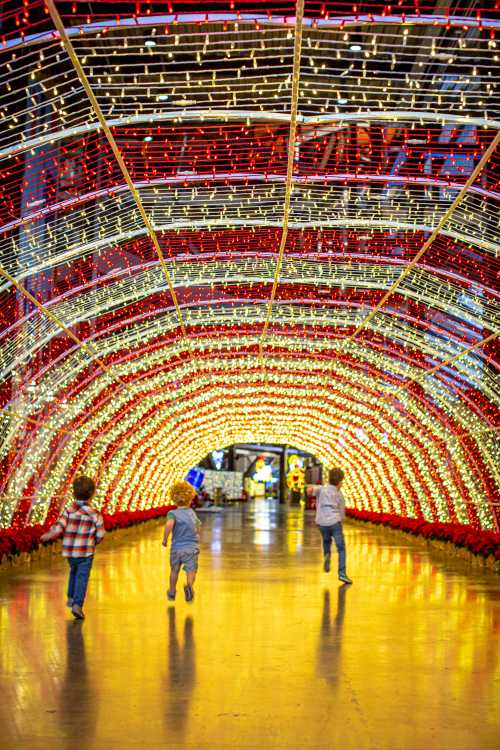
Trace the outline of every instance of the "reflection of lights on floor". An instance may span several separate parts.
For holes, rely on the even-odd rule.
[[[222,530],[220,525],[215,524],[212,526],[211,533],[211,538],[214,539],[220,539],[222,534]]]
[[[253,541],[255,545],[262,546],[269,546],[273,541],[274,536],[271,532],[278,528],[277,518],[277,513],[279,506],[274,499],[269,500],[267,499],[256,503],[253,509],[252,520],[252,525],[254,529],[254,537]]]
[[[288,530],[287,533],[287,548],[290,554],[295,554],[302,550],[302,542],[303,540],[302,531]]]
[[[407,750],[426,748],[486,749],[498,746],[499,712],[494,710],[498,685],[500,584],[495,576],[471,569],[459,559],[445,558],[407,535],[350,522],[345,525],[349,570],[356,583],[349,589],[336,586],[335,566],[329,575],[322,571],[321,539],[313,518],[296,507],[286,510],[273,505],[261,518],[278,522],[275,530],[255,530],[255,507],[229,509],[203,519],[200,567],[194,604],[185,606],[181,575],[174,612],[165,604],[168,551],[161,547],[161,524],[152,523],[106,539],[97,557],[83,629],[69,619],[63,603],[68,567],[58,556],[43,558],[31,568],[12,568],[2,580],[0,603],[0,660],[2,747],[42,747],[44,738],[51,737],[51,750],[68,750],[70,740],[84,731],[88,747],[104,747],[110,735],[124,748],[139,737],[144,747],[200,747],[189,740],[203,736],[203,748],[222,748],[221,726],[234,737],[234,747],[262,747],[262,726],[286,748],[321,747],[326,735],[338,739],[334,746],[364,750],[369,731],[373,747]],[[303,706],[306,695],[306,713],[269,711],[279,693],[289,706]],[[352,707],[353,689],[363,711],[351,710],[348,721],[340,722],[331,706]],[[252,675],[256,688],[242,692],[242,675]],[[124,657],[131,676],[125,691],[123,683]],[[108,705],[120,705],[121,713],[104,710]],[[304,520],[304,533],[292,527]],[[144,638],[156,648],[144,647]]]
[[[272,539],[272,535],[270,531],[265,529],[255,529],[254,538],[254,544],[258,546],[270,546]]]
[[[277,528],[276,520],[273,519],[269,511],[262,513],[256,513],[254,517],[254,529],[259,530],[265,531],[272,530]]]
[[[262,522],[260,523],[256,523],[254,529],[260,531],[265,531],[270,532],[277,528],[275,523],[268,523]]]
[[[301,513],[293,516],[290,513],[287,519],[286,527],[289,531],[293,530],[302,533],[304,528],[304,515]]]
[[[219,516],[210,527],[211,534],[210,535],[210,550],[216,554],[220,553],[222,549],[222,543],[221,539],[222,533],[222,527],[221,522]]]

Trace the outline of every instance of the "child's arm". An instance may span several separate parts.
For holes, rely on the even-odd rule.
[[[318,491],[315,496],[316,498],[316,509],[319,510],[323,504],[323,496],[321,492],[322,487],[320,486]]]
[[[103,519],[101,514],[97,514],[98,516],[96,523],[95,538],[96,544],[100,543],[104,537],[106,532],[105,531]]]
[[[168,515],[167,517],[167,521],[165,526],[162,544],[165,548],[167,546],[168,540],[169,537],[174,527],[175,523],[175,518],[168,518]]]
[[[63,534],[67,524],[67,515],[65,511],[57,521],[51,528],[51,529],[40,537],[40,541],[43,543],[50,541],[53,539],[57,538]]]
[[[338,501],[340,515],[342,522],[345,518],[345,501],[343,496],[341,492],[339,490],[339,503]]]

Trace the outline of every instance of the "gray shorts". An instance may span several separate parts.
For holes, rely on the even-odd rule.
[[[173,570],[178,571],[182,565],[186,573],[198,571],[198,562],[199,550],[194,548],[188,548],[182,549],[171,549],[170,554],[170,565]]]

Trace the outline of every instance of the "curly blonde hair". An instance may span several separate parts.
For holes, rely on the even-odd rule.
[[[178,481],[173,484],[170,490],[170,499],[171,503],[180,506],[189,506],[196,494],[194,487],[186,481]]]

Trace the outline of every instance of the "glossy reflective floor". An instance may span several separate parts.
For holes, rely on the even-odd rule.
[[[352,588],[339,588],[334,576],[321,571],[319,540],[311,516],[298,509],[282,512],[264,502],[246,511],[229,510],[219,517],[205,515],[200,577],[194,605],[187,605],[181,596],[173,608],[165,600],[167,554],[160,544],[161,525],[154,523],[105,541],[96,560],[84,624],[74,623],[64,608],[65,565],[58,557],[0,576],[0,745],[2,749],[37,748],[190,748],[205,749],[290,748],[416,750],[460,748],[487,750],[500,747],[500,580],[491,574],[475,573],[457,563],[431,558],[425,547],[401,535],[351,523],[346,526],[350,573],[356,581]]]

